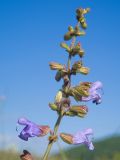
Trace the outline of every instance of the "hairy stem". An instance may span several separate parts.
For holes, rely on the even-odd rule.
[[[47,148],[42,160],[47,160],[50,152],[53,144],[55,142],[53,141],[49,141]],[[61,115],[60,114],[55,124],[54,129],[54,135],[57,135],[57,133],[61,120],[63,116]]]

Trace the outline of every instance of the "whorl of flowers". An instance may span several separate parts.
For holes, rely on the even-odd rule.
[[[77,42],[76,39],[77,37],[85,35],[85,31],[87,27],[85,16],[90,10],[89,8],[84,9],[79,7],[76,11],[76,13],[77,25],[73,27],[74,26],[69,26],[67,31],[64,36],[64,41],[68,41],[71,40],[71,41],[70,45],[65,42],[63,42],[59,45],[66,50],[68,56],[68,60],[67,64],[61,64],[58,62],[52,62],[49,64],[51,70],[55,70],[56,72],[55,79],[58,83],[61,80],[63,80],[63,84],[62,86],[58,91],[55,97],[54,102],[50,102],[49,105],[50,109],[51,109],[57,113],[58,117],[53,130],[47,125],[38,125],[30,121],[25,118],[22,118],[18,119],[18,124],[24,126],[23,130],[20,132],[19,137],[23,140],[27,141],[30,137],[41,137],[50,134],[49,138],[48,139],[48,145],[45,153],[42,160],[47,160],[52,146],[57,140],[59,136],[60,136],[63,141],[69,144],[74,144],[72,145],[79,144],[83,144],[87,146],[89,150],[93,150],[94,148],[93,144],[89,136],[93,134],[93,130],[90,128],[86,129],[83,131],[79,131],[75,134],[63,133],[58,134],[58,129],[61,121],[64,116],[76,117],[75,116],[82,118],[86,116],[88,112],[88,106],[82,104],[82,102],[86,102],[91,101],[96,104],[100,104],[102,102],[101,97],[102,84],[100,81],[92,82],[80,82],[79,84],[72,86],[71,84],[72,80],[72,76],[79,74],[87,75],[90,71],[90,69],[84,65],[83,60],[83,59],[85,52],[80,42]],[[26,159],[26,157],[30,157],[27,159],[33,159],[30,153],[26,151],[24,151],[22,156],[21,154],[21,159]],[[75,57],[76,55],[79,59],[72,64],[71,63],[71,59]],[[77,104],[72,104],[71,97],[75,99]]]

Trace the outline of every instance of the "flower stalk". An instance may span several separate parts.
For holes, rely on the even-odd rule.
[[[43,160],[47,160],[50,152],[53,144],[54,142],[54,140],[50,141],[49,141],[46,151],[42,159]],[[54,127],[54,136],[57,136],[57,132],[59,128],[60,124],[61,121],[63,116],[61,115],[59,115]]]
[[[47,160],[50,152],[53,144],[54,144],[54,140],[50,141],[49,141],[48,145],[42,160]],[[59,114],[61,115],[59,115],[54,127],[54,136],[57,136],[57,132],[59,128],[61,120],[62,120],[63,116],[64,115]],[[70,64],[71,66],[71,59],[72,57],[69,53],[67,66],[68,68],[68,72],[70,73],[70,68],[71,70]],[[76,39],[75,35],[72,39],[72,40],[70,48],[72,49],[74,46]],[[69,80],[69,88],[71,85],[71,81],[70,83],[71,79],[71,75],[69,74],[68,76]]]

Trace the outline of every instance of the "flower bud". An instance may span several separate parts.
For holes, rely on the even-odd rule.
[[[76,11],[76,12],[79,17],[83,17],[83,15],[88,13],[90,10],[90,8],[82,9],[84,8],[78,8]]]
[[[76,116],[76,113],[71,111],[69,111],[65,112],[65,115],[68,116],[72,117]]]
[[[55,97],[55,103],[60,103],[62,99],[62,92],[60,91],[59,90]]]
[[[56,81],[60,81],[62,77],[61,72],[62,71],[58,71],[56,74],[55,79]]]
[[[61,133],[60,136],[63,141],[69,144],[73,144],[73,136],[69,134],[63,133]]]
[[[85,75],[87,75],[88,74],[90,69],[86,67],[82,67],[76,71],[78,72],[76,73],[81,73]]]
[[[55,79],[56,81],[60,81],[61,79],[62,78],[69,73],[68,72],[66,69],[62,69],[64,70],[58,70],[58,72],[56,74]]]
[[[60,64],[55,62],[51,62],[50,65],[51,70],[60,70],[64,69],[64,66]]]
[[[87,23],[85,22],[83,23],[81,23],[82,28],[85,29],[87,28]]]
[[[69,32],[67,32],[64,36],[64,40],[66,40],[66,41],[71,39],[72,37],[71,33]]]
[[[69,26],[68,29],[69,30],[67,31],[74,32],[74,28],[71,26]]]
[[[87,114],[88,110],[88,107],[84,105],[80,105],[82,106],[72,106],[70,107],[70,111],[74,112],[78,114],[80,113],[83,114]]]
[[[76,17],[77,19],[80,23],[82,28],[85,29],[87,28],[86,18],[85,20],[84,14],[88,13],[90,10],[90,8],[87,8],[85,9],[80,8],[76,10],[77,16]]]
[[[57,105],[53,103],[49,103],[49,106],[52,110],[57,111],[58,110],[58,106]]]
[[[80,22],[82,28],[84,29],[88,28],[87,27],[86,19],[83,17],[81,17],[81,19],[80,17],[78,21]]]
[[[80,57],[81,59],[84,55],[84,50],[80,49],[78,53],[78,54]]]
[[[70,51],[70,47],[65,43],[63,42],[59,45],[63,48],[65,48],[69,53]]]
[[[89,12],[90,12],[90,8],[87,8],[83,10],[83,14],[85,14]]]
[[[72,67],[72,71],[75,71],[81,68],[82,66],[82,62],[77,61],[77,62],[74,63]]]
[[[84,118],[85,114],[79,113],[78,112],[77,116],[83,118]]]
[[[90,82],[81,82],[80,84],[81,86],[85,86],[89,88],[90,88],[92,83]]]
[[[76,11],[77,15],[80,17],[84,16],[83,15],[83,10],[85,9],[81,8],[78,8]]]
[[[31,154],[26,150],[23,150],[23,154],[21,156],[20,154],[20,159],[23,160],[33,160],[33,158]]]

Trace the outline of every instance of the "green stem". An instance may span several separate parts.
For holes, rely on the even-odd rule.
[[[52,146],[54,142],[55,141],[49,141],[47,148],[42,160],[47,160],[48,158],[48,156],[51,150]],[[57,133],[61,120],[63,116],[59,115],[59,116],[54,127],[54,135],[57,135]]]
[[[72,47],[73,49],[76,39],[75,35],[72,39],[71,45],[71,49]]]
[[[71,59],[72,58],[71,54],[69,54],[68,59],[68,71],[70,71],[71,67],[70,69]],[[72,41],[70,47],[72,49],[74,47],[76,39],[75,35],[72,39]],[[71,83],[71,74],[69,74],[69,75],[70,85]]]

